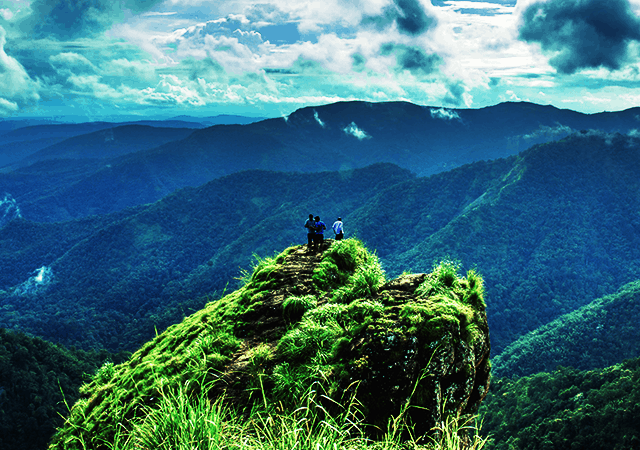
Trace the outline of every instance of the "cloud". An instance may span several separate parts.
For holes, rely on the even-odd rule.
[[[30,78],[24,68],[18,61],[7,54],[4,49],[6,42],[4,28],[0,27],[0,115],[11,113],[16,111],[22,106],[32,104],[39,100],[40,97],[38,93],[40,86]]]
[[[530,133],[523,135],[522,138],[526,140],[531,140],[543,138],[546,140],[556,140],[562,137],[564,137],[574,132],[574,131],[571,127],[557,123],[556,126],[550,126],[540,125],[537,129]]]
[[[25,296],[39,294],[51,284],[54,278],[53,270],[47,266],[43,266],[34,271],[34,275],[20,285],[15,288],[14,293],[16,295]]]
[[[6,8],[2,8],[4,9],[0,9],[0,16],[1,16],[6,20],[8,21],[12,19],[14,15],[12,11]]]
[[[5,192],[4,197],[5,198],[0,200],[0,228],[1,228],[13,219],[22,217],[21,212],[16,200],[9,194]],[[0,103],[2,103],[1,100],[0,98]]]
[[[438,67],[442,62],[442,58],[436,54],[426,54],[422,49],[415,47],[411,47],[403,50],[398,57],[398,62],[402,68],[408,70],[413,73],[419,72],[427,75],[437,71]]]
[[[442,58],[436,54],[426,54],[420,47],[413,47],[391,43],[386,43],[381,48],[381,55],[395,54],[399,70],[402,71],[406,70],[417,76],[428,75],[437,72],[439,67],[443,62]]]
[[[63,73],[68,75],[94,73],[98,70],[87,58],[79,54],[71,52],[65,52],[59,54],[50,56],[49,61],[58,73]]]
[[[20,27],[24,32],[37,38],[50,37],[61,40],[67,40],[94,35],[105,31],[115,23],[123,21],[127,12],[136,14],[147,11],[156,5],[160,4],[164,0],[123,0],[119,1],[107,0],[35,0],[30,4],[31,14],[20,22]]]
[[[351,124],[343,129],[344,132],[355,137],[359,140],[367,139],[371,137],[371,136],[366,133],[365,131],[360,129],[355,123],[356,122],[351,122]]]
[[[431,117],[433,118],[445,120],[461,120],[461,119],[457,112],[451,109],[439,108],[440,109],[431,108],[430,111]]]
[[[604,2],[600,0],[552,0],[545,2],[537,1],[528,5],[522,12],[518,38],[529,43],[539,43],[543,51],[552,55],[548,62],[561,73],[571,74],[581,69],[603,67],[613,70],[619,69],[627,62],[629,43],[640,40],[640,19],[634,13],[628,0],[608,0]]]
[[[244,9],[244,15],[252,22],[270,24],[278,24],[291,21],[292,19],[290,13],[284,12],[276,6],[272,4],[261,3],[259,4],[253,4]]]
[[[416,36],[423,34],[433,28],[437,25],[437,20],[435,16],[431,11],[428,14],[426,8],[419,0],[393,0],[393,4],[384,9],[381,15],[373,16],[364,16],[362,23],[364,25],[369,25],[373,26],[379,30],[383,30],[395,23],[400,32],[407,35]]]
[[[316,121],[317,121],[320,126],[324,128],[325,127],[325,123],[320,119],[318,114],[317,111],[314,111],[314,117]]]
[[[457,106],[469,103],[468,94],[466,93],[466,89],[462,81],[448,81],[447,83],[448,93],[444,96],[443,101],[446,104],[451,104]]]

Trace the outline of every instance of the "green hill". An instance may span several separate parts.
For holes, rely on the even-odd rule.
[[[619,450],[636,449],[640,447],[640,430],[638,426],[640,419],[640,359],[636,358],[608,368],[585,371],[569,368],[560,368],[550,373],[543,373],[511,380],[504,378],[492,382],[492,388],[481,409],[481,414],[484,418],[483,433],[491,435],[494,442],[486,448],[498,450],[588,449],[593,450]]]
[[[598,299],[575,311],[562,316],[550,323],[522,337],[510,345],[492,360],[494,373],[498,376],[518,377],[543,372],[550,372],[560,365],[573,367],[582,370],[607,367],[629,358],[639,357],[640,348],[640,280],[626,285],[615,294]]]
[[[41,339],[27,336],[22,333],[16,333],[0,328],[0,449],[41,450],[45,448],[56,428],[64,424],[63,416],[69,414],[65,401],[72,405],[79,397],[79,388],[82,383],[87,381],[105,361],[122,362],[128,355],[110,355],[107,351],[95,352],[86,352],[51,344]]]
[[[388,424],[407,423],[416,440],[434,434],[433,427],[440,425],[445,415],[474,414],[488,390],[490,374],[488,325],[486,320],[482,278],[473,271],[460,278],[455,267],[445,262],[428,274],[407,274],[387,282],[377,259],[356,238],[338,241],[326,240],[318,251],[310,252],[306,245],[291,247],[274,257],[261,260],[247,277],[243,286],[166,330],[133,354],[125,364],[104,366],[91,382],[82,387],[83,397],[74,405],[65,424],[55,436],[51,449],[82,449],[107,448],[116,443],[135,446],[145,438],[138,432],[153,427],[155,448],[162,442],[174,442],[179,434],[190,433],[201,416],[189,416],[190,424],[166,411],[167,401],[177,395],[186,404],[204,396],[206,404],[223,402],[239,414],[255,418],[256,409],[268,414],[302,409],[309,394],[325,419],[355,405],[353,431],[370,436],[386,435]],[[205,437],[190,442],[191,449],[212,441]],[[159,424],[169,422],[176,424],[168,427]]]

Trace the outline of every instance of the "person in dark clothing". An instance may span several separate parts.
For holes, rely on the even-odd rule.
[[[308,246],[308,250],[310,250],[314,249],[315,227],[315,223],[313,214],[309,214],[309,218],[305,222],[304,226],[307,230]]]
[[[316,249],[320,248],[321,244],[323,243],[324,237],[324,230],[326,230],[326,225],[321,221],[319,216],[315,216],[315,229],[314,248]]]

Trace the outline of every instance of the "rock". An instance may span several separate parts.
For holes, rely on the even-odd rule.
[[[471,270],[465,278],[458,276],[455,264],[442,263],[429,274],[407,274],[387,282],[377,259],[356,239],[336,242],[327,239],[318,253],[308,253],[306,246],[291,247],[276,257],[262,259],[241,288],[168,329],[135,353],[127,363],[117,366],[108,380],[98,376],[82,389],[86,396],[73,407],[67,424],[58,434],[52,448],[71,448],[60,444],[80,430],[91,429],[93,434],[84,441],[108,439],[117,423],[115,409],[127,421],[144,414],[145,408],[152,407],[161,390],[189,382],[194,391],[211,382],[210,397],[223,396],[231,404],[248,408],[254,403],[277,402],[288,408],[296,408],[312,389],[318,399],[331,398],[325,402],[329,411],[341,402],[357,401],[369,434],[375,437],[394,418],[411,425],[414,436],[427,436],[441,422],[444,414],[474,414],[487,393],[490,379],[489,338],[481,277]]]

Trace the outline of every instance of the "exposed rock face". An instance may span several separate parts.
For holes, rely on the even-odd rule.
[[[69,424],[58,436],[58,443],[75,430],[92,427],[86,423],[90,418],[102,427],[113,426],[109,411],[120,402],[128,401],[126,418],[134,418],[158,396],[158,382],[164,387],[194,379],[213,383],[212,396],[223,395],[235,405],[248,406],[253,402],[274,401],[295,408],[314,385],[315,391],[339,402],[356,398],[373,435],[379,430],[386,430],[390,418],[400,416],[413,426],[414,437],[428,434],[441,420],[443,414],[474,414],[487,393],[490,379],[489,334],[484,306],[482,280],[474,271],[461,278],[451,263],[440,264],[431,274],[404,275],[387,283],[375,256],[369,253],[358,240],[348,239],[337,243],[327,239],[320,252],[308,253],[306,246],[292,247],[276,257],[261,261],[243,287],[170,328],[133,355],[129,362],[117,367],[108,379],[96,379],[86,387],[87,397],[73,408]]]

